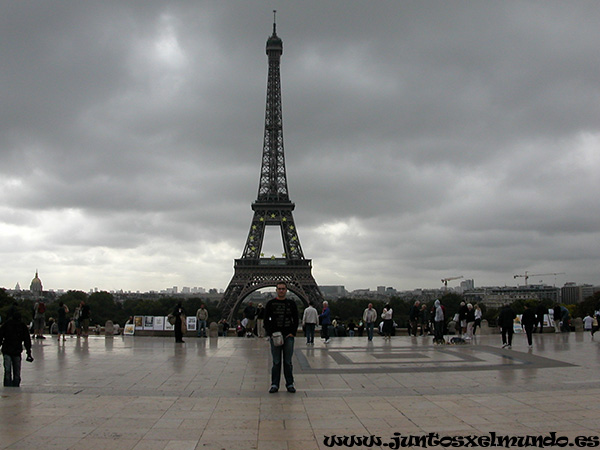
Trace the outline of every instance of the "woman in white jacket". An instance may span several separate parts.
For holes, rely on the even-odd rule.
[[[391,339],[391,336],[393,328],[393,311],[389,303],[384,308],[381,316],[383,320],[383,329],[384,339]]]

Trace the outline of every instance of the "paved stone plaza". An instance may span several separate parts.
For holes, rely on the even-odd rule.
[[[22,388],[3,388],[1,392],[0,449],[237,449],[309,450],[330,448],[323,442],[327,435],[378,435],[386,444],[395,433],[425,435],[433,431],[441,436],[484,435],[492,432],[508,435],[545,435],[553,431],[562,436],[600,436],[600,344],[584,333],[534,335],[534,348],[528,350],[524,336],[516,334],[512,349],[500,349],[500,335],[479,336],[473,344],[458,346],[433,346],[431,338],[399,336],[387,341],[377,337],[369,345],[366,338],[334,338],[327,347],[320,341],[307,348],[302,337],[297,338],[294,365],[297,393],[267,394],[270,383],[270,350],[266,340],[229,337],[208,339],[186,338],[186,344],[175,344],[173,338],[141,337],[92,337],[85,339],[68,338],[64,345],[51,338],[33,343],[34,364],[24,363]],[[388,444],[369,448],[388,449]]]

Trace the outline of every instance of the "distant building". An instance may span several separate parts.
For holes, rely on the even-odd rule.
[[[324,298],[331,299],[335,299],[346,296],[348,293],[343,285],[334,285],[330,286],[318,286]]]
[[[469,280],[465,280],[460,283],[460,287],[462,290],[462,292],[469,290],[473,290],[474,288],[474,280],[472,279],[467,279]]]
[[[560,303],[560,289],[551,286],[543,285],[526,285],[528,286],[508,287],[510,286],[500,287],[484,287],[472,290],[464,293],[465,299],[474,304],[481,303],[490,308],[500,308],[506,304],[509,304],[517,300],[549,300],[553,303]]]
[[[566,283],[561,289],[562,303],[567,304],[576,304],[582,302],[587,298],[593,296],[594,292],[594,286],[587,284],[582,285],[578,285],[575,283]]]
[[[31,282],[30,286],[30,290],[33,295],[37,297],[41,297],[43,292],[43,288],[41,280],[38,275],[38,271],[36,270],[35,276]]]

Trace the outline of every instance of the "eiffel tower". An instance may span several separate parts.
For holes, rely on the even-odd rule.
[[[280,281],[286,281],[289,290],[295,294],[306,304],[312,300],[317,308],[323,303],[323,296],[312,274],[312,260],[304,258],[292,213],[296,205],[289,200],[284,155],[280,71],[280,59],[283,52],[283,43],[276,33],[276,24],[274,20],[273,33],[268,39],[266,45],[266,53],[268,57],[268,75],[264,139],[258,196],[256,201],[252,203],[253,218],[242,256],[234,261],[234,274],[219,304],[222,316],[232,323],[236,313],[243,300],[254,291],[267,287],[274,286]],[[281,258],[264,258],[261,252],[266,226],[278,226],[281,232],[284,252]]]

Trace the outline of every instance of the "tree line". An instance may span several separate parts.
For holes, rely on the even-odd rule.
[[[46,320],[57,317],[58,302],[62,301],[69,309],[71,315],[83,300],[91,309],[90,324],[103,326],[108,319],[123,326],[130,316],[165,316],[172,312],[176,304],[181,301],[188,316],[194,316],[201,303],[205,305],[209,313],[209,321],[220,321],[221,315],[217,301],[198,297],[184,298],[180,297],[128,298],[121,302],[116,300],[112,293],[104,292],[96,292],[89,294],[82,291],[70,290],[46,305]],[[404,298],[391,296],[388,300],[372,299],[354,299],[343,297],[337,300],[329,302],[332,316],[345,324],[351,320],[357,323],[362,319],[363,312],[370,302],[380,314],[388,303],[394,311],[394,319],[400,328],[407,327],[409,310],[417,298]],[[10,308],[17,306],[21,311],[24,320],[29,321],[33,318],[34,301],[29,299],[16,299],[10,296],[5,289],[0,288],[0,317],[5,318]],[[600,292],[575,305],[566,305],[572,317],[582,317],[592,313],[600,307]],[[439,298],[446,310],[446,321],[450,320],[458,311],[461,302],[465,301],[464,296],[454,293],[448,293]],[[534,309],[540,302],[536,299],[514,301],[511,306],[517,314],[522,314],[526,304]],[[481,304],[483,316],[491,325],[495,325],[499,311],[494,308],[487,308]],[[555,305],[550,299],[541,301],[549,309]],[[243,305],[238,311],[236,319],[243,319]],[[433,305],[433,301],[422,301],[430,309]],[[300,313],[304,308],[303,304],[297,300]]]

